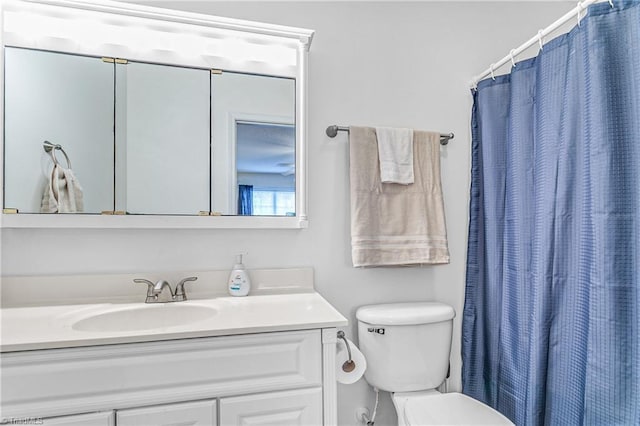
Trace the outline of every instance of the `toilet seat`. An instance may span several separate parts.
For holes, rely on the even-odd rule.
[[[403,412],[405,424],[409,426],[442,425],[461,425],[513,426],[513,423],[500,413],[488,406],[466,395],[459,393],[440,393],[432,391],[428,392],[404,393],[398,396],[404,399],[404,408]]]

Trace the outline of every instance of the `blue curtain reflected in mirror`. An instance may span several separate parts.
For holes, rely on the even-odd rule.
[[[253,185],[238,185],[238,215],[253,215]]]

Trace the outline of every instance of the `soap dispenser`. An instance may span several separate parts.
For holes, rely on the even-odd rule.
[[[250,290],[251,285],[249,276],[242,262],[242,254],[236,255],[236,262],[231,272],[229,279],[229,294],[232,296],[247,296]]]

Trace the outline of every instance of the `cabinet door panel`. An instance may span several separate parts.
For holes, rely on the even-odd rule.
[[[322,382],[321,340],[319,330],[299,331],[128,344],[2,353],[2,374],[0,378],[2,397],[0,408],[4,417],[22,417],[26,416],[49,417],[104,410],[175,403],[179,399],[185,401],[206,400],[218,395],[236,395],[320,386]],[[177,359],[191,368],[176,368]]]
[[[114,411],[108,411],[106,412],[102,412],[59,417],[51,418],[45,418],[41,424],[45,426],[114,426]],[[37,422],[33,424],[38,424]]]
[[[317,426],[322,425],[322,388],[307,389],[278,392],[226,398],[220,399],[220,426]]]
[[[136,214],[197,215],[199,211],[209,211],[210,151],[210,95],[209,90],[211,73],[206,70],[144,63],[131,62],[116,68],[117,89],[116,114],[120,118],[116,151],[126,153],[121,159],[127,162],[118,167],[117,174],[126,176],[125,188],[117,188],[119,209]],[[126,196],[120,192],[126,189]]]
[[[216,400],[203,401],[163,405],[150,407],[122,410],[117,410],[116,417],[118,426],[212,426],[216,424]]]

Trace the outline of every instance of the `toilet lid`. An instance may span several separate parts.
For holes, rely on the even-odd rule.
[[[412,426],[435,425],[489,425],[493,426],[508,425],[513,426],[513,423],[500,413],[476,400],[460,393],[447,393],[443,394],[432,394],[408,399],[405,406],[405,417],[407,424]]]

